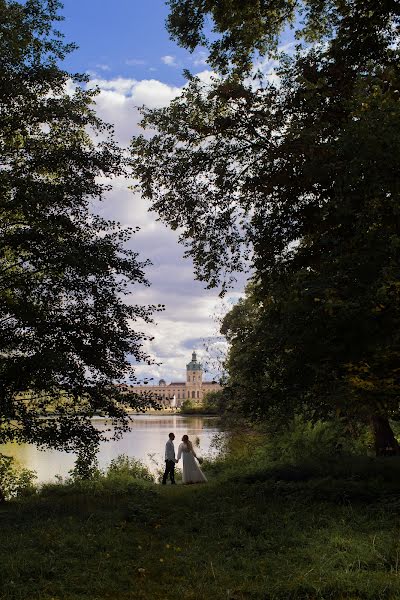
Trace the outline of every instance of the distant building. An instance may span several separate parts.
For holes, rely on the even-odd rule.
[[[186,381],[171,382],[168,385],[164,379],[160,379],[158,385],[151,384],[134,386],[134,390],[141,394],[149,394],[159,398],[162,403],[171,406],[179,406],[187,399],[193,400],[197,403],[201,403],[206,394],[212,391],[220,390],[221,386],[216,381],[203,381],[203,368],[200,362],[197,361],[195,350],[192,354],[192,359],[186,366]]]

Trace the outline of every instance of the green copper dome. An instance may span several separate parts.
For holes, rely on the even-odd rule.
[[[202,366],[197,360],[196,353],[197,352],[193,351],[192,356],[192,360],[186,366],[187,370],[190,371],[200,371],[202,370]]]

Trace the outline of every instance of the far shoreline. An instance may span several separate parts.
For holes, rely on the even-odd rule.
[[[219,417],[219,415],[217,414],[204,411],[185,411],[166,409],[159,410],[151,410],[140,412],[142,411],[136,412],[138,411],[126,412],[130,416],[191,416],[214,417]]]

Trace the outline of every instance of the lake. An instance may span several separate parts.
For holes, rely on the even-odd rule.
[[[175,432],[175,450],[177,450],[183,434],[187,434],[194,444],[196,453],[201,456],[213,454],[214,450],[211,445],[212,440],[219,430],[216,426],[216,418],[203,416],[165,415],[133,415],[132,430],[126,433],[121,439],[102,443],[99,450],[98,458],[100,467],[105,468],[111,460],[120,454],[125,454],[142,460],[154,473],[157,467],[155,461],[159,465],[163,464],[165,444],[168,438],[169,432]],[[40,451],[34,446],[27,444],[20,445],[14,444],[0,445],[0,452],[15,457],[21,465],[37,472],[38,482],[42,482],[55,480],[56,474],[64,477],[68,475],[68,471],[74,467],[75,454],[51,450]],[[108,422],[104,419],[94,419],[97,428],[104,429],[108,427]],[[199,445],[195,445],[197,437]]]

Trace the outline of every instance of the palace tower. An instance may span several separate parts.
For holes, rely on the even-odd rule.
[[[194,350],[192,354],[192,359],[186,366],[186,373],[187,375],[186,380],[187,398],[195,399],[199,399],[203,397],[202,393],[202,377],[203,371],[202,366],[197,360],[196,353]]]

